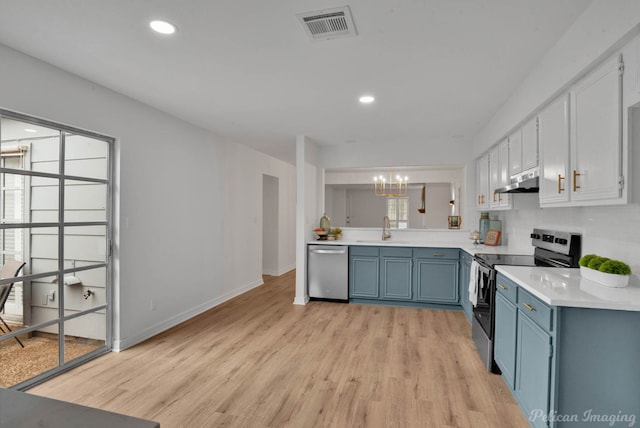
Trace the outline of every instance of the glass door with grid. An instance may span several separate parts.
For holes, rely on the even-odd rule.
[[[111,176],[112,138],[6,111],[0,110],[0,266],[13,259],[26,263],[15,279],[5,274],[0,285],[13,284],[0,316],[8,324],[0,334],[0,387],[25,388],[109,350],[111,341],[111,272],[110,263],[112,191]]]

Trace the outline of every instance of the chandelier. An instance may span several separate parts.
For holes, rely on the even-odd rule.
[[[382,175],[376,176],[374,178],[374,191],[376,196],[393,197],[406,196],[408,189],[408,177],[402,177],[397,174],[394,180],[392,170],[389,170],[389,174],[388,179]]]

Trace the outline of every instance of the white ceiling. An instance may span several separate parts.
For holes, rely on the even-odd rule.
[[[426,144],[451,140],[469,139],[487,122],[529,72],[592,1],[586,0],[185,0],[0,0],[0,42],[221,135],[292,163],[294,159],[295,135],[305,135],[320,144],[379,143]],[[296,13],[349,5],[358,33],[357,37],[323,41],[309,41],[296,17]],[[176,24],[180,31],[173,37],[155,35],[147,26],[151,18],[164,18]],[[357,98],[364,93],[376,95],[375,104],[359,105]]]

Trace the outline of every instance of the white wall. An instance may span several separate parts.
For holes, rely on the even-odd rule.
[[[115,247],[114,258],[115,302],[114,349],[125,348],[261,283],[261,209],[262,173],[278,177],[280,185],[280,269],[295,266],[293,226],[295,219],[294,201],[295,167],[237,144],[231,144],[208,132],[126,97],[0,45],[0,107],[33,115],[116,137],[115,210]]]

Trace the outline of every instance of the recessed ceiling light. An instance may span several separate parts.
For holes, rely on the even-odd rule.
[[[375,101],[375,99],[374,97],[369,95],[364,95],[366,96],[361,96],[359,99],[360,103],[367,104],[371,103]]]
[[[35,129],[29,128],[25,128],[24,130],[25,132],[34,133],[39,132]]]
[[[154,20],[149,23],[150,27],[155,31],[162,34],[168,35],[173,34],[177,31],[177,27],[169,22],[161,20]]]

